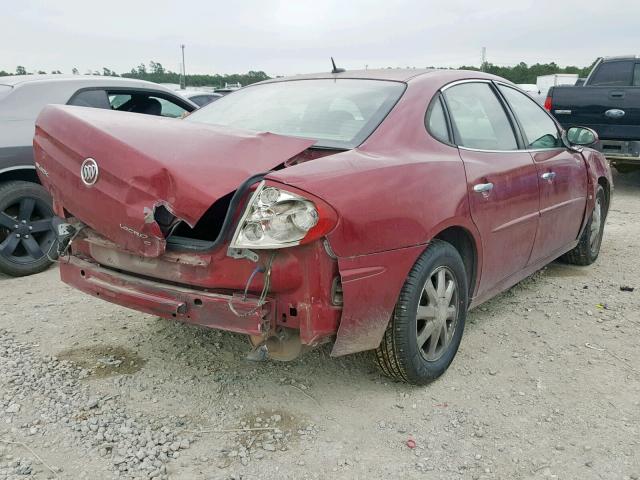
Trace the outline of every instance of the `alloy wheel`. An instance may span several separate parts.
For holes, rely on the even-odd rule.
[[[19,198],[0,213],[0,255],[11,262],[19,264],[26,264],[34,262],[45,256],[54,240],[54,235],[50,228],[50,224],[53,213],[49,205],[41,199],[25,196]]]
[[[434,270],[427,280],[422,291],[416,315],[417,325],[417,339],[418,349],[426,361],[436,361],[445,353],[454,336],[457,324],[458,314],[458,283],[452,271],[444,265]]]
[[[590,231],[589,244],[592,254],[597,253],[599,249],[599,245],[601,238],[600,233],[602,222],[602,203],[601,198],[597,195],[592,216]]]

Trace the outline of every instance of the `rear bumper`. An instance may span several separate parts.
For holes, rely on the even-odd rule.
[[[274,302],[269,298],[261,307],[255,297],[249,297],[244,301],[238,295],[225,295],[170,285],[125,274],[100,266],[96,263],[71,256],[68,262],[60,262],[60,272],[62,281],[86,293],[107,301],[150,314],[162,317],[229,331],[257,336],[265,335],[269,330],[274,314]]]
[[[640,165],[640,141],[630,141],[608,140],[601,139],[601,151],[610,162],[614,165],[630,164],[633,165]]]

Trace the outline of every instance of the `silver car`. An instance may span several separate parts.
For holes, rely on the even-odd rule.
[[[49,227],[50,219],[53,214],[49,194],[40,186],[35,170],[39,166],[34,163],[32,148],[35,119],[46,104],[64,104],[178,118],[198,108],[197,104],[165,87],[146,81],[105,76],[27,75],[0,77],[0,272],[14,276],[30,275],[46,269],[51,264],[51,254],[54,237]]]

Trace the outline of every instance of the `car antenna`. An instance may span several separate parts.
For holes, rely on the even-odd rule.
[[[331,73],[333,73],[333,74],[345,72],[345,69],[336,67],[336,65],[333,57],[331,57],[332,67],[333,67]]]

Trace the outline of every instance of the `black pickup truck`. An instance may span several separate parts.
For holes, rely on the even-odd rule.
[[[624,173],[640,169],[640,57],[626,57],[600,58],[582,86],[561,86],[551,87],[545,102],[545,108],[553,114],[565,129],[574,126],[585,126],[593,129],[598,133],[601,143],[601,150],[619,172]]]

